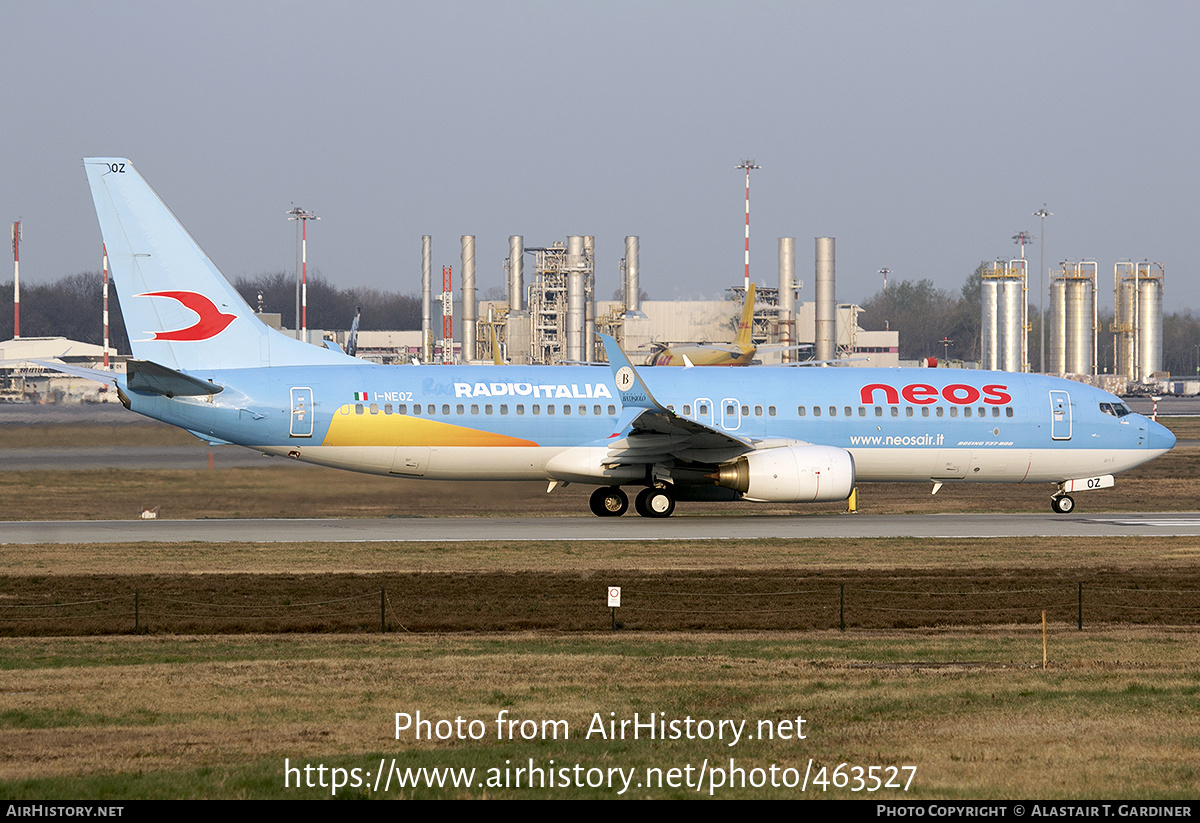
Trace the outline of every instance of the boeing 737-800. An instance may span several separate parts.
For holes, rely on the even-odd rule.
[[[859,481],[959,482],[1054,483],[1053,507],[1062,513],[1074,507],[1070,492],[1113,485],[1113,476],[1172,449],[1175,437],[1162,426],[1130,411],[1117,397],[1086,385],[1038,375],[957,370],[845,368],[637,369],[610,337],[602,337],[611,366],[380,366],[288,337],[263,325],[126,158],[91,158],[84,162],[134,356],[125,375],[60,367],[115,384],[122,402],[133,411],[179,426],[210,442],[234,444],[315,464],[376,474],[428,479],[539,480],[595,485],[590,508],[599,516],[621,515],[629,502],[623,486],[638,488],[635,510],[646,517],[668,517],[679,500],[722,499],[793,502],[845,500]]]

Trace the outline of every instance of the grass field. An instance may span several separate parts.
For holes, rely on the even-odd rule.
[[[133,636],[127,621],[98,636],[0,637],[0,798],[331,798],[333,776],[344,782],[336,797],[829,797],[882,799],[1043,798],[1195,798],[1200,789],[1194,755],[1200,746],[1200,612],[1188,603],[1200,590],[1200,539],[1153,540],[843,540],[491,544],[181,544],[4,546],[0,588],[0,628],[28,619],[4,607],[92,599],[129,589],[190,604],[289,608],[310,595],[331,601],[348,593],[389,587],[390,632],[363,631],[350,622],[268,627],[285,633],[198,634],[208,616],[173,625],[143,616],[152,633]],[[3,516],[21,519],[131,517],[143,505],[162,505],[163,516],[426,516],[453,513],[578,514],[587,490],[545,494],[541,484],[418,484],[287,465],[276,468],[179,472],[0,472]],[[1196,509],[1196,446],[1184,445],[1103,492],[1079,496],[1080,509]],[[933,499],[920,487],[880,485],[865,489],[865,510],[1044,510],[1050,487],[947,486]],[[1078,580],[1090,595],[1107,583],[1128,593],[1178,599],[1167,625],[1133,625],[1118,612],[1077,632],[1069,602]],[[722,722],[725,739],[604,739],[593,724],[634,718]],[[802,592],[847,582],[878,597],[874,621],[852,617],[845,633],[833,628],[834,605]],[[1069,607],[1051,607],[1047,667],[1043,670],[1039,595],[1024,594],[1017,614],[995,598],[998,591],[1032,590],[1050,583],[1066,590]],[[449,733],[458,717],[480,738],[417,740],[411,728],[396,734],[396,715],[417,713]],[[408,768],[474,768],[469,786],[397,786]],[[615,582],[624,586],[623,631],[610,632],[602,591]],[[685,602],[638,614],[639,597],[650,591]],[[903,630],[899,607],[943,615]],[[527,788],[530,764],[561,785]],[[801,591],[790,605],[757,598],[786,589]],[[496,719],[528,722],[499,740]],[[908,790],[872,785],[874,776],[905,784]],[[393,783],[373,788],[382,762]],[[175,433],[151,427],[167,446]]]
[[[598,634],[566,638],[534,635],[425,637],[168,637],[5,641],[2,669],[5,708],[0,715],[0,795],[11,798],[232,797],[331,797],[331,785],[285,789],[284,762],[347,770],[338,797],[616,797],[631,773],[627,797],[718,797],[1023,798],[1194,798],[1200,725],[1195,709],[1200,683],[1195,632],[1120,629],[1096,634],[1056,633],[1050,638],[1050,666],[1041,670],[1041,636],[1027,627],[998,627],[989,631],[854,635],[809,634]],[[742,739],[630,739],[602,739],[594,721],[631,720],[635,714],[673,721],[745,721]],[[381,762],[401,768],[475,768],[470,787],[369,789]],[[514,788],[515,769],[531,764],[542,769],[580,767],[584,779],[614,778],[616,786]],[[870,767],[916,767],[908,788],[866,788]],[[449,722],[439,729],[451,739],[418,740],[412,727],[396,733],[396,713]],[[862,768],[862,791],[821,787],[812,777],[833,777],[840,763],[847,777]],[[679,769],[678,781],[697,778],[704,762],[712,771],[698,786],[658,786],[653,769]],[[731,762],[747,779],[798,782],[807,771],[809,786],[728,786]],[[524,723],[497,739],[500,714]],[[354,788],[353,768],[372,774]]]

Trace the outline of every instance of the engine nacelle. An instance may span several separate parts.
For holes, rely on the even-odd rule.
[[[848,451],[835,447],[806,444],[766,449],[751,452],[719,467],[716,485],[738,491],[748,500],[763,502],[827,502],[847,499],[855,486],[855,471],[853,459]]]

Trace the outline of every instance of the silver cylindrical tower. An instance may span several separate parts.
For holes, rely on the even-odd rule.
[[[982,304],[981,321],[981,367],[986,370],[995,370],[999,368],[998,294],[999,289],[997,280],[989,278],[984,278],[981,285]]]
[[[421,363],[428,363],[432,361],[433,353],[433,342],[431,322],[432,311],[431,278],[431,236],[425,234],[422,238],[422,327],[421,350]]]
[[[998,321],[1000,346],[999,369],[1015,373],[1022,370],[1022,362],[1024,327],[1022,319],[1022,306],[1024,290],[1022,280],[1014,278],[1007,278],[1001,282],[998,298]]]
[[[476,333],[477,311],[475,296],[475,258],[475,236],[465,235],[461,237],[462,287],[462,352],[463,362],[468,363],[478,358],[476,343]]]
[[[1066,372],[1073,374],[1093,374],[1095,360],[1095,306],[1093,282],[1088,278],[1077,277],[1066,280],[1065,302],[1066,314]]]
[[[1163,298],[1163,284],[1161,279],[1153,278],[1139,278],[1137,298],[1139,324],[1138,329],[1139,378],[1146,379],[1155,373],[1163,370],[1162,304]]]
[[[510,313],[522,312],[524,308],[523,255],[523,236],[509,236],[508,297]]]
[[[568,236],[564,265],[567,282],[567,309],[566,340],[563,348],[566,360],[579,362],[585,359],[584,339],[586,320],[586,299],[585,238],[581,236]]]
[[[1113,322],[1115,361],[1114,372],[1130,380],[1135,380],[1139,377],[1138,370],[1138,294],[1135,264],[1128,262],[1118,262],[1114,267],[1114,315]]]
[[[625,236],[625,278],[624,289],[626,314],[640,314],[640,289],[639,255],[639,236]]]
[[[795,237],[780,237],[778,241],[778,308],[779,340],[781,344],[790,345],[795,342],[794,317],[795,274]],[[796,359],[793,351],[785,349],[782,354],[782,362],[790,362]]]
[[[815,238],[815,358],[819,361],[834,360],[836,337],[835,258],[835,238],[829,237]]]
[[[1064,279],[1052,277],[1050,285],[1049,307],[1050,321],[1048,345],[1048,367],[1051,374],[1063,374],[1067,372],[1066,363],[1066,283]]]

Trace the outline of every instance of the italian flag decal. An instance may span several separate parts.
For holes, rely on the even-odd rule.
[[[365,392],[356,392],[354,396],[355,401],[369,401],[369,393]]]

